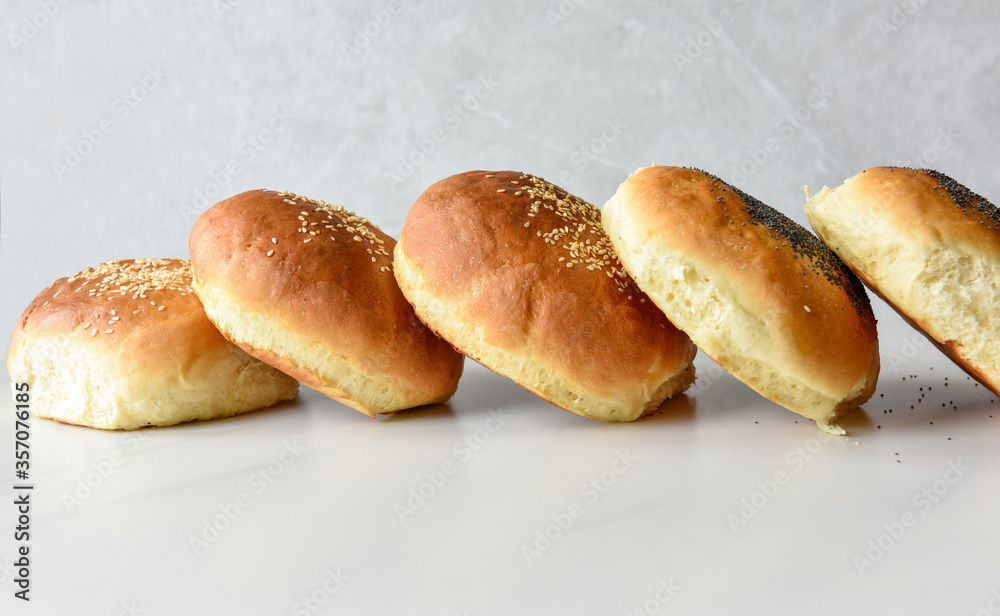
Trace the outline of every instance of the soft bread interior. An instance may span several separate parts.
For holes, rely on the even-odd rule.
[[[913,233],[914,229],[902,228],[886,214],[849,196],[844,190],[825,188],[808,199],[805,209],[810,224],[823,241],[900,310],[941,344],[950,343],[961,356],[975,367],[995,390],[1000,384],[1000,294],[1000,268],[995,260],[972,247],[959,242],[944,242],[936,233]]]
[[[189,421],[226,417],[272,405],[295,397],[298,385],[294,380],[251,357],[237,347],[232,347],[232,354],[216,363],[205,373],[190,375],[164,373],[155,375],[135,373],[129,364],[110,361],[106,356],[81,347],[65,336],[51,336],[35,339],[20,350],[10,368],[14,381],[27,381],[32,387],[32,411],[37,416],[73,424],[105,429],[129,430],[150,426],[167,426]]]
[[[456,313],[456,308],[441,300],[432,293],[421,276],[406,258],[404,241],[400,240],[394,251],[394,271],[400,287],[420,318],[463,353],[501,375],[509,377],[527,390],[567,410],[589,418],[605,421],[631,421],[658,408],[666,399],[687,389],[695,378],[693,364],[662,382],[652,382],[648,375],[629,392],[620,394],[617,399],[610,399],[588,391],[585,384],[567,381],[561,374],[542,363],[527,352],[519,352],[487,342],[481,325]]]
[[[603,223],[625,267],[640,287],[696,345],[736,377],[766,397],[816,422],[824,431],[842,435],[844,430],[829,423],[840,414],[858,405],[856,400],[865,398],[872,384],[862,380],[845,396],[833,391],[801,368],[801,363],[791,355],[786,339],[787,333],[758,310],[748,307],[751,303],[742,290],[727,282],[724,273],[713,272],[710,264],[696,263],[640,228],[614,196],[603,209]],[[630,242],[622,242],[621,237],[630,237]]]

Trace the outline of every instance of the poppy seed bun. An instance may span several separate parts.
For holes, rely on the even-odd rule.
[[[269,406],[295,397],[298,384],[288,376],[255,359],[227,341],[209,321],[191,287],[190,262],[179,259],[141,259],[109,262],[57,281],[40,293],[24,312],[13,334],[6,363],[13,382],[27,381],[31,388],[31,410],[36,416],[94,428],[127,430],[151,426],[165,426],[193,420],[225,417]]]
[[[578,415],[606,421],[631,421],[655,409],[667,398],[686,389],[694,379],[692,360],[696,351],[686,336],[673,327],[623,271],[600,227],[600,210],[539,178],[515,172],[474,171],[439,180],[419,197],[409,213],[394,253],[395,273],[400,286],[422,320],[462,352],[542,398]]]
[[[825,188],[807,201],[806,213],[817,234],[880,296],[964,370],[995,393],[1000,394],[1000,261],[1000,212],[992,203],[945,175],[935,171],[880,166],[857,174],[835,189]]]
[[[871,398],[880,368],[875,320],[862,286],[834,254],[806,230],[778,212],[707,173],[695,169],[655,166],[637,171],[622,184],[603,209],[603,223],[626,269],[639,285],[679,328],[686,332],[699,347],[733,375],[769,399],[813,420],[828,433],[844,433],[830,423],[840,414]]]
[[[195,289],[211,319],[228,339],[256,357],[326,395],[371,416],[444,401],[453,395],[462,372],[463,357],[425,327],[418,319],[397,286],[390,267],[394,240],[368,221],[340,207],[286,192],[255,190],[240,194],[214,205],[197,220],[189,237]]]

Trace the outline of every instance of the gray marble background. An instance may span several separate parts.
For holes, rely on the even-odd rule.
[[[7,42],[0,47],[0,200],[2,219],[0,332],[9,332],[21,310],[40,289],[58,278],[109,259],[148,256],[187,256],[187,233],[196,214],[223,197],[254,187],[285,189],[346,205],[397,235],[411,202],[432,182],[471,168],[528,170],[600,205],[635,168],[655,163],[704,167],[804,223],[802,185],[836,184],[861,169],[880,164],[921,164],[939,168],[995,201],[1000,193],[994,145],[1000,118],[999,3],[918,1],[813,3],[736,0],[709,2],[417,2],[165,2],[69,1],[7,2],[0,23]]]

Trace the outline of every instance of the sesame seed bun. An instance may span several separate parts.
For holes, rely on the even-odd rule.
[[[695,169],[655,166],[637,171],[623,183],[603,208],[603,223],[625,267],[649,296],[702,350],[740,380],[768,398],[808,418],[830,433],[844,433],[831,423],[837,416],[871,398],[880,368],[875,321],[863,287],[838,258],[813,235],[783,215],[707,173]]]
[[[253,358],[230,343],[213,327],[192,289],[190,262],[179,259],[139,259],[109,262],[57,281],[40,293],[23,314],[13,334],[7,358],[8,370],[13,382],[27,381],[31,387],[31,410],[36,416],[94,428],[126,430],[229,416],[269,406],[295,397],[298,384],[291,378]]]
[[[453,395],[462,372],[463,357],[425,327],[418,319],[397,286],[391,270],[391,254],[395,241],[368,221],[335,205],[285,192],[255,190],[240,194],[214,205],[197,220],[189,237],[195,288],[209,317],[226,337],[252,355],[276,367],[317,391],[371,416],[444,401]]]
[[[542,398],[578,415],[606,421],[631,421],[657,408],[666,398],[683,391],[695,380],[692,360],[696,351],[686,336],[673,327],[623,271],[600,227],[598,208],[534,176],[508,171],[497,172],[473,171],[441,180],[422,193],[411,209],[394,252],[395,274],[400,286],[422,320],[463,353]]]
[[[1000,280],[1000,212],[993,204],[941,172],[893,167],[877,167],[859,173],[834,190],[826,187],[808,200],[805,211],[816,233],[856,272],[861,279],[966,372],[1000,396],[1000,292],[995,281]]]

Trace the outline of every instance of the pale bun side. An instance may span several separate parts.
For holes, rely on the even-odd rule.
[[[729,372],[766,397],[814,421],[826,431],[842,434],[843,430],[833,424],[838,416],[871,398],[880,368],[874,316],[860,283],[816,238],[781,214],[701,170],[656,166],[640,170],[627,179],[603,208],[603,223],[625,268],[664,313],[704,351]]]
[[[833,190],[827,187],[809,198],[804,210],[814,230],[858,275],[865,283],[963,369],[1000,396],[1000,266],[1000,213],[994,205],[946,175],[932,170],[919,170],[896,167],[877,167],[858,173]]]
[[[367,220],[338,206],[287,192],[256,190],[238,194],[211,207],[195,222],[190,239],[195,288],[211,320],[227,338],[257,358],[289,374],[311,388],[370,416],[446,401],[455,391],[462,372],[463,357],[421,323],[397,286],[392,273],[391,254],[395,241]]]
[[[209,321],[191,287],[190,264],[184,259],[140,259],[110,262],[60,280],[42,292],[24,312],[13,335],[6,362],[13,382],[27,381],[30,386],[32,412],[39,417],[95,428],[127,430],[230,416],[268,406],[295,397],[298,385],[295,380],[255,359],[228,342]]]
[[[410,211],[394,253],[394,271],[401,289],[423,321],[460,351],[540,397],[570,412],[602,421],[631,421],[656,409],[667,398],[683,391],[694,381],[694,347],[635,286],[621,268],[600,226],[597,208],[534,176],[508,171],[474,171],[442,179],[424,192]]]

